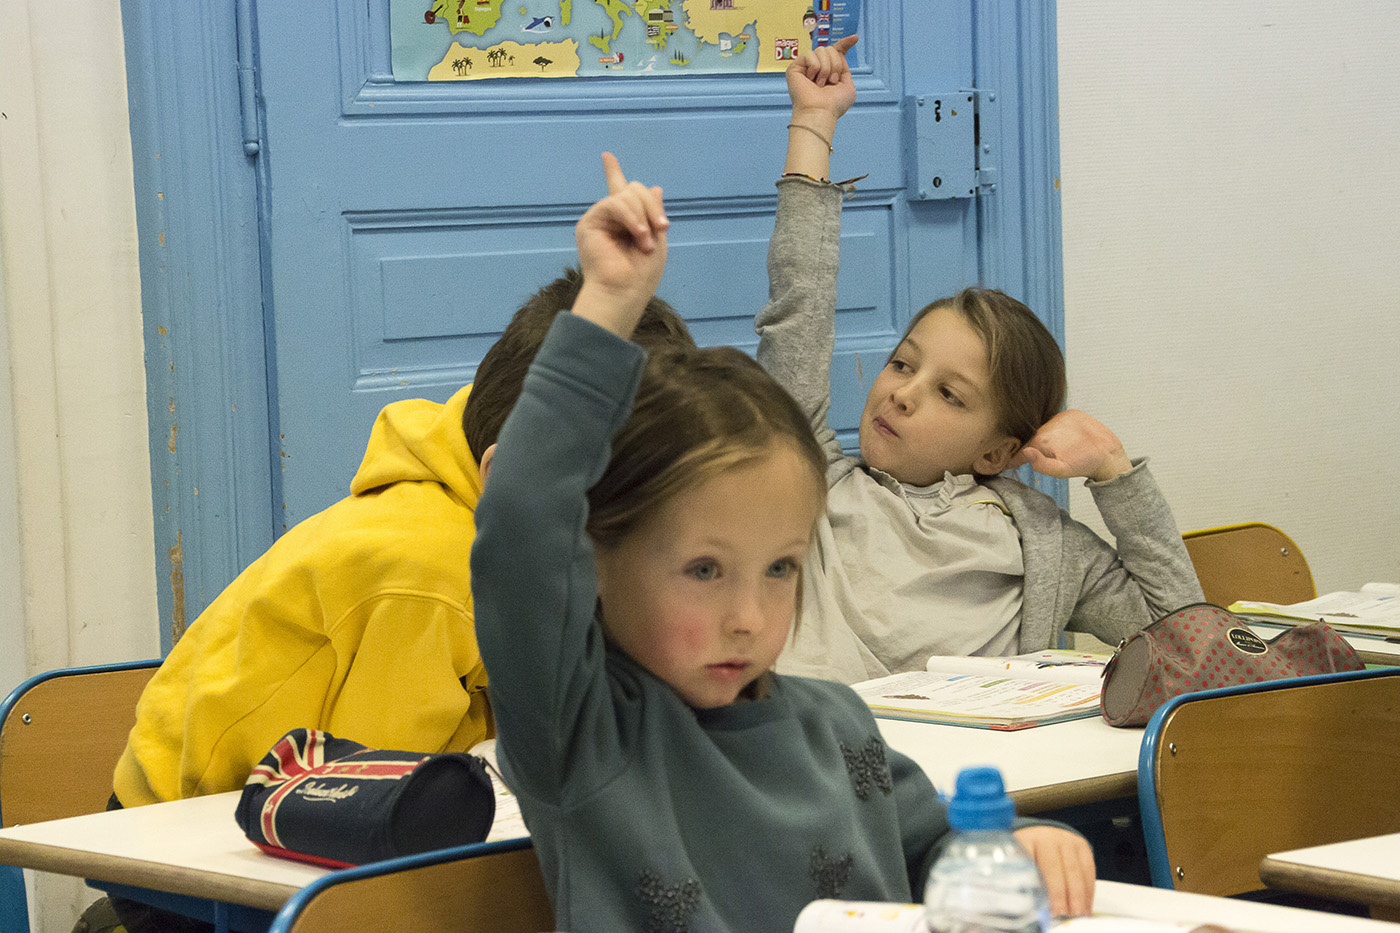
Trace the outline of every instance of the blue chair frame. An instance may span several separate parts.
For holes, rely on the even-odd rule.
[[[27,894],[22,870],[12,866],[4,866],[0,871],[0,931],[7,933],[29,933],[29,924]]]
[[[11,714],[23,705],[28,694],[37,686],[61,678],[159,667],[160,658],[140,661],[57,669],[35,675],[14,688],[0,705],[0,729],[9,724]],[[22,869],[4,865],[0,870],[0,929],[7,933],[29,933],[27,896]],[[99,762],[89,759],[84,760],[74,759],[72,764],[88,764],[106,769],[108,783],[116,760]],[[7,825],[3,808],[3,798],[0,798],[0,826]],[[0,770],[6,755],[3,740],[0,738]],[[3,770],[0,771],[0,787],[3,787]]]
[[[1158,799],[1157,763],[1160,754],[1176,755],[1175,749],[1163,746],[1163,733],[1177,712],[1187,705],[1225,698],[1352,682],[1400,678],[1400,667],[1282,679],[1184,694],[1170,700],[1158,709],[1146,726],[1139,756],[1138,774],[1139,802],[1152,882],[1156,887],[1202,891],[1196,878],[1183,881],[1184,871],[1178,874],[1169,861],[1163,818]],[[1338,802],[1327,797],[1332,788],[1316,787],[1314,800],[1297,801],[1298,809],[1320,810]],[[1400,736],[1374,735],[1365,738],[1374,741],[1384,755],[1400,758]],[[1270,789],[1263,779],[1282,776],[1275,771],[1272,775],[1262,775],[1255,796],[1262,799],[1261,809],[1266,809]],[[1400,700],[1386,714],[1389,720],[1399,723]],[[1373,832],[1396,831],[1400,825],[1388,830],[1379,828],[1391,816],[1382,814]],[[1304,841],[1301,845],[1319,844],[1348,837],[1344,836]],[[1276,830],[1273,825],[1260,822],[1261,835],[1267,837]],[[1257,882],[1257,863],[1264,853],[1253,859],[1252,871]],[[1244,891],[1211,890],[1203,893],[1236,894]],[[1400,819],[1400,806],[1384,805],[1397,813],[1394,819]],[[1400,698],[1400,679],[1394,687],[1396,697]],[[1297,847],[1290,844],[1279,846],[1271,851]],[[1256,890],[1264,886],[1260,883],[1244,890]],[[1371,794],[1370,799],[1395,796]],[[1327,749],[1318,749],[1319,756],[1325,756]],[[1346,730],[1338,729],[1336,733],[1344,735]],[[1344,826],[1337,831],[1347,832]]]

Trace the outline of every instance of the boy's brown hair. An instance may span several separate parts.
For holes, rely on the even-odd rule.
[[[573,308],[584,278],[577,268],[568,267],[562,276],[540,289],[516,312],[498,340],[486,353],[477,368],[472,389],[463,413],[463,431],[472,454],[479,464],[484,451],[496,441],[500,430],[521,392],[526,373],[558,312]],[[694,349],[696,344],[680,315],[665,301],[653,296],[649,301],[631,339],[650,352],[665,349]]]
[[[1049,420],[1063,408],[1066,391],[1066,375],[1064,357],[1052,334],[1026,305],[996,289],[973,287],[932,303],[919,311],[911,321],[905,333],[906,337],[923,317],[936,310],[946,308],[956,311],[982,339],[986,348],[990,388],[998,418],[998,427],[1004,434],[1017,438],[1022,446]]]

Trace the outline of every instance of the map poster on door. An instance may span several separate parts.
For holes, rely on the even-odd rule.
[[[391,0],[392,65],[395,81],[458,81],[494,78],[531,78],[777,72],[815,46],[826,45],[857,31],[860,0],[540,0]]]

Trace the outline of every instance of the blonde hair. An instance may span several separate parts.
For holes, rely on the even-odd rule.
[[[790,444],[810,470],[813,487],[824,508],[826,459],[806,417],[788,393],[752,359],[734,348],[721,347],[693,350],[668,350],[652,354],[645,368],[632,413],[614,439],[611,460],[602,477],[589,492],[588,534],[598,548],[613,548],[673,496],[697,486],[723,472],[769,455],[777,444]]]

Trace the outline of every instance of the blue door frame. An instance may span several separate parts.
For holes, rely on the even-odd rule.
[[[255,159],[244,150],[239,89],[238,13],[232,0],[129,0],[122,5],[139,240],[162,654],[212,598],[273,540],[271,460],[268,431],[268,375],[264,343]]]

